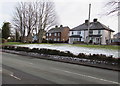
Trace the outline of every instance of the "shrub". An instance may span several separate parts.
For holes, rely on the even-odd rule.
[[[18,47],[14,50],[19,51],[24,51],[29,52],[31,50],[27,47]]]
[[[29,52],[34,52],[39,53],[39,48],[34,48],[29,50],[31,51]]]
[[[113,58],[113,56],[108,56],[101,54],[96,54],[90,55],[92,54],[86,55],[83,53],[79,53],[77,56],[72,53],[69,51],[64,52],[64,51],[55,50],[42,48],[43,49],[35,48],[31,49],[27,47],[12,46],[10,45],[4,45],[3,44],[2,49],[13,50],[19,51],[32,52],[41,54],[56,55],[62,56],[73,57],[82,58],[94,60],[105,61],[109,62],[111,64],[113,62],[120,63],[120,58]]]
[[[88,56],[83,53],[79,53],[77,57],[80,58],[88,58],[86,57]]]
[[[9,39],[6,41],[10,42],[14,42],[16,40],[13,38]]]
[[[54,41],[53,40],[49,40],[46,42],[50,43],[54,43]]]
[[[2,43],[6,43],[8,41],[6,39],[2,38]]]

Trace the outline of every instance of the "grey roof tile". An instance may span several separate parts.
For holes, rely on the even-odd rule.
[[[68,27],[57,27],[59,28],[54,28],[50,29],[47,33],[52,33],[59,32],[63,32],[61,31],[65,28],[70,28]]]
[[[97,21],[98,22],[91,22],[90,25],[90,30],[103,30],[104,29],[114,32],[113,30],[101,23]],[[84,23],[70,30],[72,31],[76,31],[77,29],[77,31],[82,30],[87,30],[88,28],[88,24]]]

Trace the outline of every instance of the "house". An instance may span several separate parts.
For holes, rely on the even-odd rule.
[[[112,40],[112,44],[119,45],[120,45],[120,32],[118,32],[118,33],[114,35]]]
[[[33,32],[32,37],[32,42],[36,43],[37,41],[38,43],[38,33]],[[41,36],[42,34],[42,39],[46,39],[46,31],[42,29],[40,31],[42,32]]]
[[[85,20],[85,23],[82,24],[70,30],[69,39],[69,43],[71,43],[71,44],[77,41],[87,43],[88,42],[94,44],[92,43],[97,44],[107,44],[111,42],[111,38],[113,37],[113,33],[114,31],[108,27],[101,23],[95,18],[93,21],[94,22],[90,22],[89,33],[89,37],[88,34],[88,20]]]
[[[55,26],[55,28],[50,29],[46,34],[46,40],[51,40],[55,42],[67,42],[69,38],[69,30],[70,30],[68,26],[64,27],[61,25],[59,26],[61,27]]]

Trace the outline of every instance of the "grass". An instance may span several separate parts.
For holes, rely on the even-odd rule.
[[[7,42],[5,43],[0,43],[0,45],[17,45],[24,44],[26,43],[16,42]]]
[[[53,45],[58,46],[69,45],[73,46],[82,47],[93,48],[97,48],[110,49],[116,50],[120,49],[120,46],[110,45],[85,45],[81,44],[83,45],[79,44],[50,44]],[[8,42],[6,43],[0,43],[0,45],[16,45],[27,44],[31,44],[31,43],[27,43],[15,42]],[[49,44],[47,43],[32,43],[33,44]]]
[[[116,50],[120,49],[120,46],[114,45],[86,45],[74,44],[73,46],[83,47],[94,48],[98,48],[111,49]]]
[[[96,48],[109,49],[117,50],[120,49],[120,46],[114,45],[92,45],[80,44],[54,44],[52,45],[58,46],[69,45],[79,47],[83,47],[92,48]]]

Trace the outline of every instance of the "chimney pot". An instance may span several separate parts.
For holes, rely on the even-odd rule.
[[[57,24],[55,27],[56,28],[58,28]]]
[[[97,18],[96,17],[93,21],[93,22],[97,22]]]
[[[60,27],[63,27],[63,25],[60,25]]]
[[[85,20],[85,23],[88,23],[89,21],[90,20]]]

